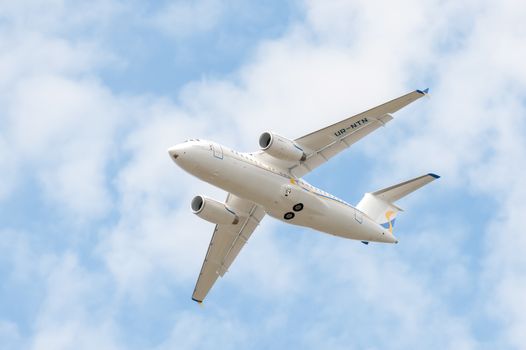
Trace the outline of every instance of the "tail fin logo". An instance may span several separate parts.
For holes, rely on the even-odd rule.
[[[385,216],[387,220],[388,221],[384,224],[382,226],[389,229],[389,232],[393,233],[393,227],[395,218],[394,217],[391,221],[391,218],[395,212],[391,210],[390,210],[385,213]]]

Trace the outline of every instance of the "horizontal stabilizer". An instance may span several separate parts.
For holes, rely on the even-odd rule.
[[[440,177],[430,173],[377,191],[372,193],[366,193],[362,199],[357,205],[357,209],[366,214],[380,225],[392,232],[397,213],[402,210],[394,204],[394,202]]]
[[[440,177],[438,175],[430,173],[389,187],[372,193],[375,196],[387,202],[392,203],[409,194],[416,190]]]

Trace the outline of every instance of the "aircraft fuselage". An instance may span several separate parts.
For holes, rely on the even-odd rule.
[[[396,239],[391,232],[374,221],[359,210],[344,201],[313,186],[301,179],[294,178],[284,170],[275,168],[258,160],[249,153],[241,153],[213,142],[202,140],[191,140],[175,146],[169,149],[170,156],[176,164],[189,173],[209,183],[235,195],[258,204],[264,208],[267,214],[279,220],[292,224],[306,227],[337,236],[364,241],[372,241],[390,243],[397,243]]]

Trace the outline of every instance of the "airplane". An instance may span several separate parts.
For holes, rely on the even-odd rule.
[[[169,157],[182,169],[200,179],[229,192],[224,203],[202,195],[195,196],[191,202],[191,209],[197,216],[216,225],[191,299],[201,304],[219,276],[223,277],[253,232],[266,214],[287,223],[350,239],[358,240],[365,244],[372,242],[399,243],[393,232],[396,215],[401,209],[394,202],[438,178],[437,174],[429,173],[374,192],[366,193],[356,207],[306,182],[302,177],[367,135],[393,119],[392,114],[411,103],[428,94],[429,89],[413,91],[383,104],[296,139],[292,140],[269,131],[262,133],[259,139],[260,150],[252,153],[242,153],[215,142],[196,139],[189,140],[168,149]]]

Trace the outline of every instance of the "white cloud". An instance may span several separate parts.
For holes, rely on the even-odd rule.
[[[120,111],[119,100],[93,78],[93,70],[112,56],[100,50],[100,46],[89,39],[70,40],[64,32],[70,34],[90,21],[103,20],[102,12],[110,12],[110,5],[93,4],[92,11],[97,12],[97,16],[90,16],[91,10],[71,15],[70,4],[59,1],[38,1],[34,2],[2,2],[1,9],[5,20],[0,28],[1,41],[0,60],[0,86],[2,107],[0,123],[2,130],[2,154],[7,153],[2,159],[2,171],[7,175],[0,191],[4,200],[8,199],[19,183],[29,179],[39,181],[50,203],[62,208],[69,214],[74,214],[79,221],[100,216],[109,209],[109,197],[105,187],[105,167],[112,155],[110,148]]]
[[[235,284],[235,288],[253,297],[266,300],[291,300],[300,293],[305,286],[304,268],[300,267],[303,261],[293,260],[294,251],[280,239],[280,232],[283,228],[282,223],[267,216],[262,223],[254,233],[236,260],[236,265],[231,267],[231,273],[225,275],[225,281],[221,280],[217,283],[228,283],[226,279],[230,277]]]
[[[110,200],[107,188],[105,168],[113,155],[114,141],[117,126],[122,125],[125,109],[120,106],[120,102],[96,82],[72,80],[58,76],[40,76],[21,81],[15,89],[8,107],[7,131],[11,148],[16,151],[18,166],[22,171],[30,167],[34,169],[28,176],[33,176],[41,182],[46,196],[52,202],[83,218],[99,217],[109,210]]]
[[[526,239],[519,229],[524,223],[523,214],[526,209],[524,202],[526,172],[516,173],[516,177],[508,185],[511,193],[503,196],[500,207],[496,211],[490,226],[486,228],[486,235],[484,239],[484,244],[487,255],[483,262],[484,272],[481,279],[481,284],[487,286],[481,296],[481,305],[495,318],[500,321],[504,329],[498,340],[502,343],[518,348],[523,347],[526,341],[523,330],[526,325],[526,307],[523,296],[526,290],[526,279],[524,275],[524,269],[526,269],[526,259],[523,253],[526,248]]]
[[[102,274],[87,271],[84,267],[80,266],[76,255],[72,253],[56,254],[48,252],[40,240],[33,237],[33,233],[10,231],[1,231],[2,240],[0,246],[2,266],[7,266],[10,272],[2,277],[8,289],[13,286],[20,288],[18,298],[10,294],[8,301],[17,303],[21,311],[14,315],[3,314],[7,319],[0,320],[0,337],[3,347],[7,349],[67,349],[80,348],[91,349],[95,347],[102,349],[115,349],[117,333],[112,323],[114,308],[112,304],[113,297],[108,291],[107,278]],[[34,305],[31,296],[38,295],[40,303]],[[29,318],[23,317],[27,312],[35,314],[29,314]]]
[[[111,298],[104,291],[107,287],[103,278],[96,274],[88,272],[78,265],[77,257],[69,252],[57,260],[56,264],[50,271],[46,279],[46,297],[40,308],[35,327],[35,332],[32,342],[31,349],[103,349],[118,349],[115,330],[112,324],[112,309],[109,305]]]
[[[80,76],[103,63],[108,61],[110,57],[105,55],[95,43],[87,41],[80,41],[70,42],[62,37],[46,36],[39,32],[17,31],[11,28],[5,29],[0,28],[0,33],[4,39],[0,44],[0,89],[11,98],[12,89],[20,83],[24,78],[32,78],[38,75],[50,75],[54,74],[74,76]]]
[[[36,32],[53,35],[62,35],[67,36],[86,26],[92,26],[95,22],[98,26],[91,30],[97,30],[106,25],[110,22],[111,18],[123,10],[119,1],[94,0],[89,3],[63,0],[22,0],[14,2],[7,0],[0,0],[0,7],[1,12],[5,25],[19,32]]]

